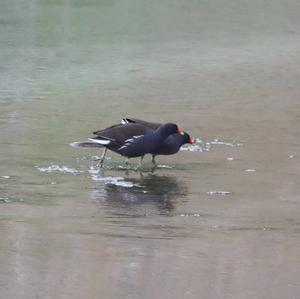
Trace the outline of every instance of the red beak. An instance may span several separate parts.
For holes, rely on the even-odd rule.
[[[189,143],[192,144],[194,143],[192,139],[190,137]]]

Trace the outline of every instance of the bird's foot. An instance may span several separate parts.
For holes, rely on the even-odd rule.
[[[98,169],[99,168],[103,168],[103,165],[104,159],[100,159],[98,163],[97,164]]]
[[[103,166],[104,158],[95,158],[97,159],[92,159],[92,166],[94,166],[94,162],[97,162],[95,166],[95,167],[100,168],[104,167]]]
[[[103,163],[105,159],[106,151],[107,153],[107,148],[104,148],[103,152],[100,158],[96,159],[94,159],[94,161],[98,161],[98,163],[96,165],[97,168],[103,168]]]
[[[151,162],[152,160],[152,163],[153,167],[151,168],[155,168],[153,169],[157,168],[157,165],[155,160],[155,156],[153,156]]]

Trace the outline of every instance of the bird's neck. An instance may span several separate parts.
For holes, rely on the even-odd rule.
[[[164,129],[165,128],[161,127],[157,129],[156,129],[153,134],[156,136],[157,140],[158,140],[162,141],[166,139],[169,135]]]

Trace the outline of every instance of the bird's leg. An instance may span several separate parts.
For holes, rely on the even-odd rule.
[[[155,159],[155,155],[152,155],[152,163],[154,167],[158,167],[157,166]]]
[[[107,148],[105,147],[101,156],[99,159],[96,160],[99,161],[97,165],[98,169],[99,167],[102,168],[105,157],[107,150]]]

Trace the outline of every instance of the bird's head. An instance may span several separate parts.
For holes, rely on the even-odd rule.
[[[192,144],[194,143],[192,139],[189,134],[181,130],[180,130],[179,134],[183,137],[182,138],[183,143],[181,144],[185,144],[187,143]]]

